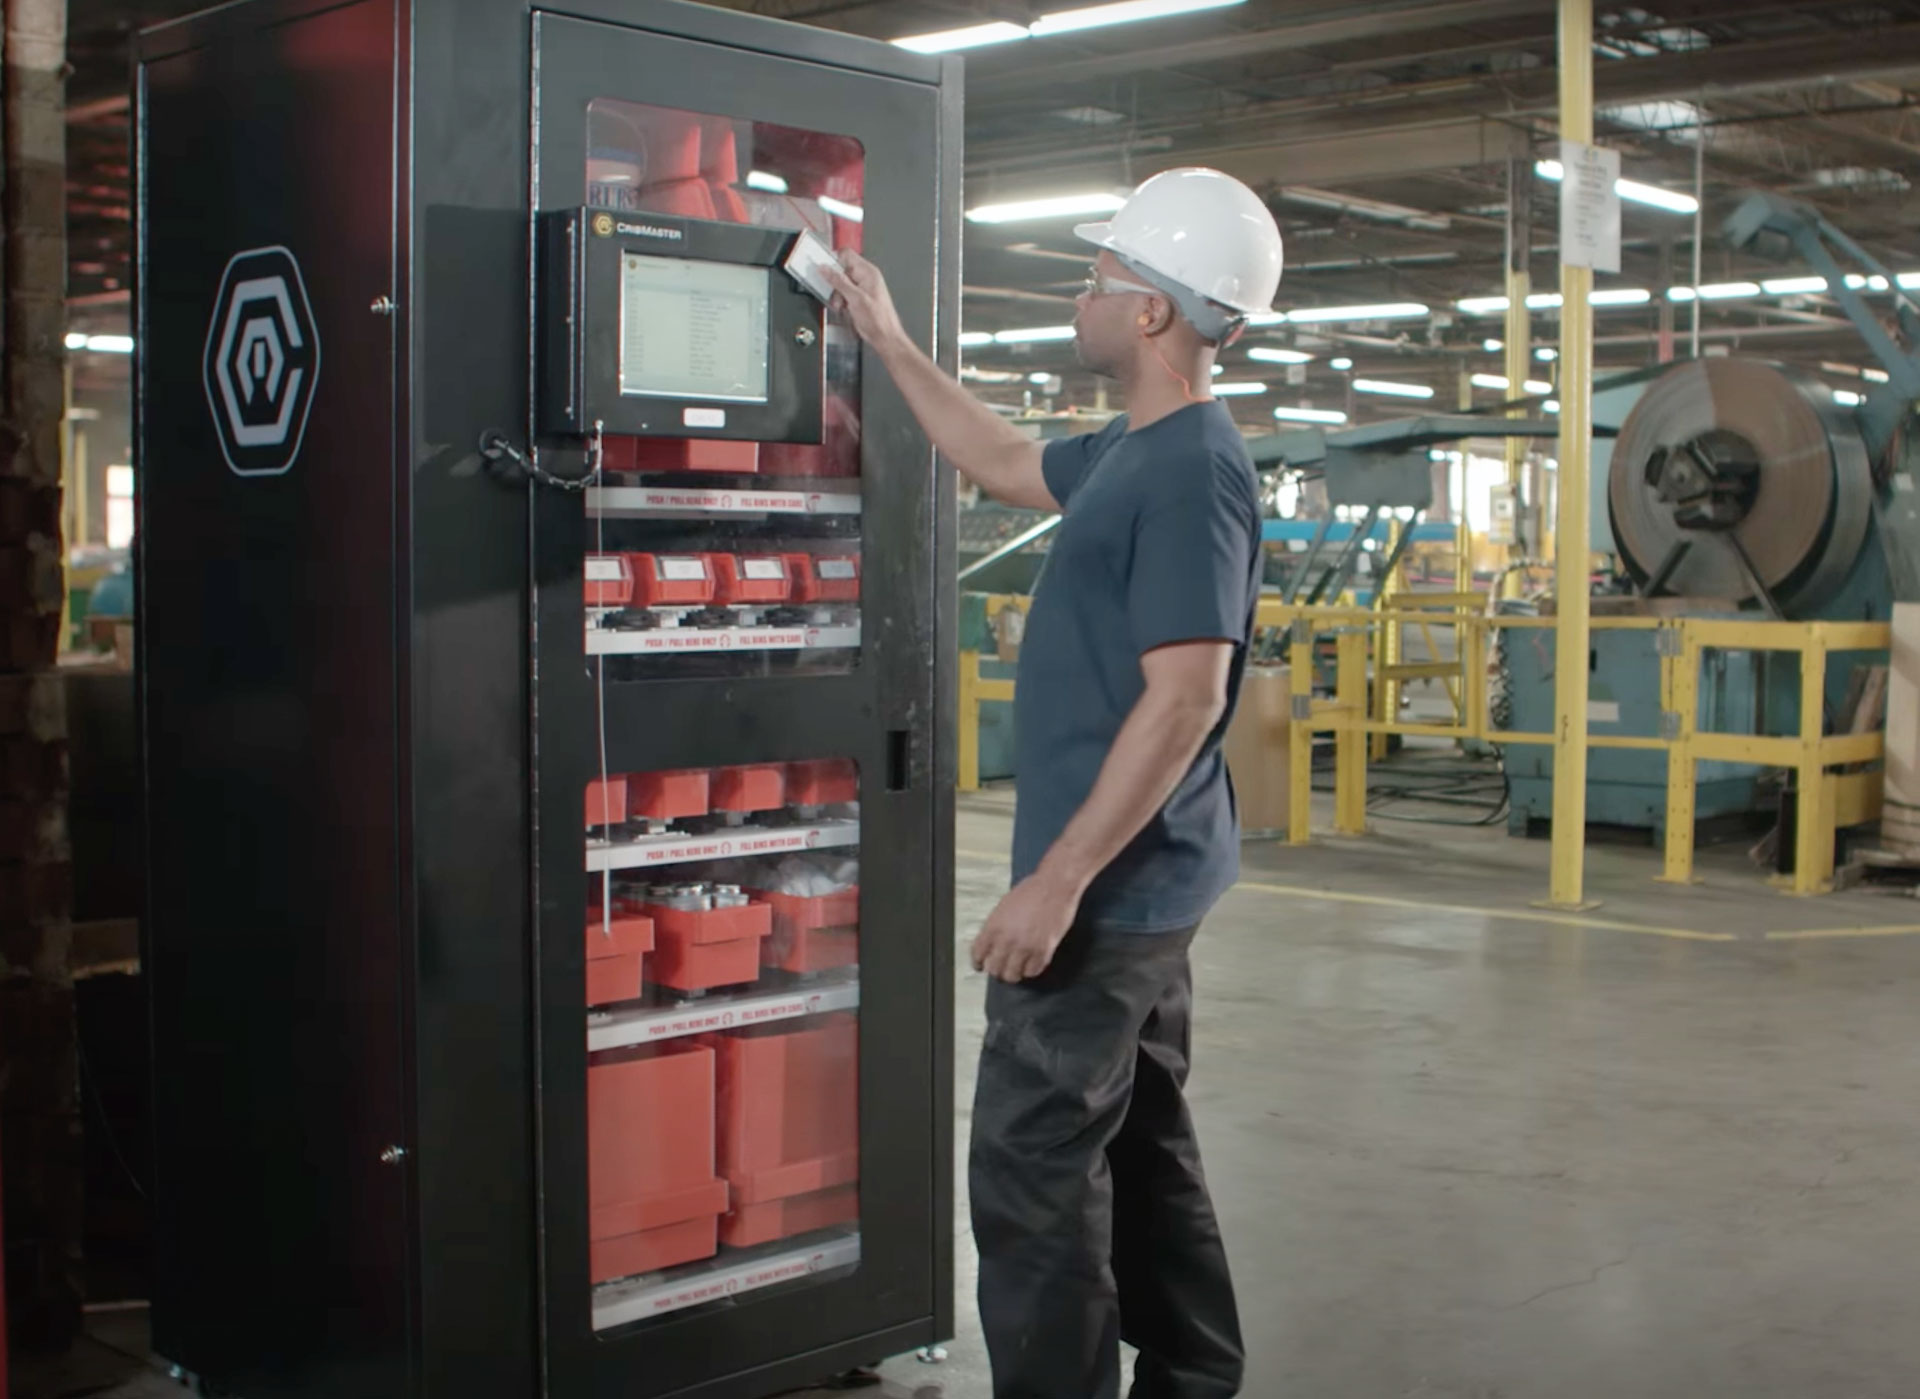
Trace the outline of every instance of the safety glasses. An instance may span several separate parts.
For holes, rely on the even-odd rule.
[[[1159,289],[1139,283],[1105,275],[1093,268],[1084,281],[1081,294],[1089,296],[1116,294],[1162,295]]]

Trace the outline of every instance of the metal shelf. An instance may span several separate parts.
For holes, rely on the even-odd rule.
[[[861,1255],[859,1233],[850,1232],[811,1241],[789,1242],[754,1251],[745,1257],[724,1255],[710,1263],[680,1270],[681,1276],[639,1278],[604,1284],[594,1290],[593,1329],[598,1331],[660,1316],[857,1264]]]
[[[858,625],[829,626],[700,628],[670,627],[647,630],[589,629],[586,638],[587,655],[681,654],[768,650],[845,649],[859,647],[861,630]]]
[[[702,1034],[858,1008],[861,991],[856,977],[842,980],[770,991],[749,989],[727,996],[713,996],[685,1005],[669,1007],[637,1007],[592,1014],[588,1018],[588,1049],[590,1053],[658,1042],[694,1034]]]
[[[641,518],[662,515],[802,514],[813,515],[859,515],[862,499],[858,493],[764,489],[711,489],[665,486],[590,487],[586,492],[586,511],[612,519]]]
[[[586,868],[588,872],[660,867],[675,864],[856,845],[860,839],[858,821],[830,821],[789,827],[739,826],[699,835],[671,833],[618,842],[589,838],[586,847]]]

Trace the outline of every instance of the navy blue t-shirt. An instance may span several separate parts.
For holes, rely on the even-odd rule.
[[[1018,794],[1013,853],[1013,879],[1029,875],[1088,796],[1119,730],[1145,689],[1140,656],[1170,643],[1215,639],[1234,642],[1225,713],[1167,803],[1091,884],[1081,906],[1082,918],[1103,929],[1148,933],[1194,926],[1239,875],[1237,811],[1220,744],[1239,692],[1259,589],[1261,552],[1257,480],[1242,437],[1223,404],[1192,404],[1133,433],[1122,416],[1097,433],[1050,442],[1042,457],[1045,482],[1063,512],[1026,622],[1015,697]]]

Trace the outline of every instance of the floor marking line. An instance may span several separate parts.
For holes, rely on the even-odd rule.
[[[1870,938],[1920,935],[1920,924],[1858,926],[1860,927],[1769,931],[1764,935],[1767,940],[1832,940],[1852,938]]]
[[[1402,909],[1421,912],[1433,912],[1599,930],[1618,931],[1690,941],[1732,942],[1737,935],[1642,924],[1573,914],[1557,914],[1550,911],[1447,904],[1390,897],[1248,881],[1244,881],[1233,887],[1264,893]]]
[[[1243,880],[1232,887],[1255,893],[1401,909],[1608,931],[1617,931],[1684,941],[1733,942],[1742,940],[1737,934],[1686,929],[1530,909],[1507,909],[1473,905],[1443,904],[1394,897]],[[1771,930],[1759,935],[1766,941],[1836,940],[1909,936],[1920,936],[1920,923],[1797,930]],[[957,857],[1003,864],[1008,860],[1005,853],[956,848]]]

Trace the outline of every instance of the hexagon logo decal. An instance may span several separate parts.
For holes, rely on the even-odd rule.
[[[235,473],[244,476],[280,475],[290,470],[301,449],[320,366],[320,348],[303,279],[295,256],[286,247],[274,246],[237,253],[227,264],[209,325],[204,367],[205,388],[225,459]]]

